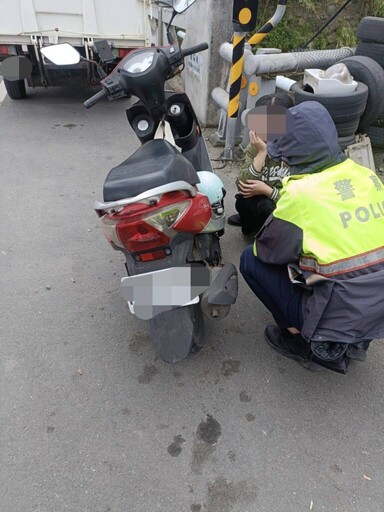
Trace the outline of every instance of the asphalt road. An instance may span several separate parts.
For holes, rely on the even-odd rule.
[[[0,109],[1,243],[1,510],[5,512],[291,512],[319,511],[378,512],[384,509],[383,421],[384,341],[373,343],[367,362],[353,364],[347,377],[327,372],[313,374],[272,351],[263,340],[263,329],[272,318],[241,281],[239,300],[225,321],[207,326],[208,345],[200,353],[173,367],[157,358],[148,338],[145,323],[130,315],[118,292],[119,280],[124,274],[123,257],[110,249],[99,229],[92,202],[100,197],[106,172],[139,146],[125,120],[124,101],[100,104],[87,112],[81,104],[93,91],[71,92],[67,89],[35,90],[24,102],[5,99]],[[246,244],[237,228],[229,226],[223,240],[225,258],[238,264],[240,253]],[[227,214],[233,213],[235,167],[229,166],[219,171],[228,188]]]

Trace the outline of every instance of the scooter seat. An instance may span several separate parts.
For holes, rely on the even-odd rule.
[[[127,159],[110,171],[104,184],[104,201],[114,201],[126,198],[134,197],[147,190],[169,183],[181,180],[193,185],[199,183],[199,178],[196,171],[191,163],[177,150],[170,143],[163,139],[155,139],[149,141],[144,144],[134,153]]]

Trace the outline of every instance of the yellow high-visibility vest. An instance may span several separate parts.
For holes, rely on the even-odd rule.
[[[303,230],[303,249],[299,263],[300,269],[328,277],[333,277],[360,269],[384,261],[384,185],[373,171],[347,159],[342,163],[315,174],[291,176],[285,179],[283,188],[273,216],[296,225]],[[253,254],[257,255],[255,241]]]

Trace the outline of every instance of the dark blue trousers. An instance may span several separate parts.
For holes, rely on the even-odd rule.
[[[303,295],[307,292],[299,286],[291,284],[286,266],[266,264],[260,261],[253,253],[253,247],[249,245],[241,255],[240,266],[240,271],[248,285],[259,299],[272,314],[277,325],[282,328],[295,327],[300,331],[303,323],[302,304]]]

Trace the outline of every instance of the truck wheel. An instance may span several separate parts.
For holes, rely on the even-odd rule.
[[[369,42],[384,43],[384,18],[368,16],[361,20],[357,30],[357,38],[362,41]]]
[[[6,90],[8,94],[11,99],[22,99],[26,98],[26,93],[25,82],[26,81],[22,80],[11,81],[4,79],[4,83]]]
[[[363,42],[359,43],[356,49],[355,55],[357,55],[369,57],[374,60],[384,69],[384,44],[373,43],[369,42]]]
[[[329,112],[336,126],[339,138],[349,137],[355,134],[358,126],[360,118],[363,114],[366,106],[368,95],[368,87],[363,83],[359,83],[355,91],[348,93],[340,93],[332,96],[321,94],[316,94],[305,89],[301,83],[297,83],[292,88],[295,99],[295,105],[307,101],[316,101],[322,104]]]
[[[380,113],[384,111],[384,93],[383,89],[384,77],[384,69],[375,61],[371,58],[366,56],[357,55],[343,59],[339,62],[345,64],[356,81],[364,83],[368,88],[369,92],[366,107],[364,113],[361,117],[358,131],[363,132],[367,129],[369,125],[377,119]]]

